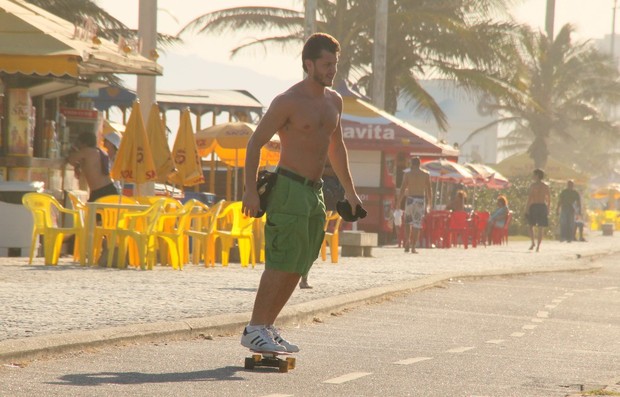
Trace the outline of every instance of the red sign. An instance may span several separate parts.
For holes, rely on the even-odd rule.
[[[68,119],[81,119],[96,120],[100,113],[96,110],[81,109],[73,108],[60,108],[60,113],[64,115]]]

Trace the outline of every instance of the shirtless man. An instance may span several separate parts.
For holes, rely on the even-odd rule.
[[[528,199],[526,204],[525,215],[530,226],[531,247],[528,249],[531,250],[536,246],[536,252],[539,251],[542,240],[544,228],[548,226],[548,210],[550,207],[550,190],[548,185],[542,181],[544,178],[544,172],[540,169],[533,170],[533,183],[530,185]],[[534,226],[537,226],[537,244],[535,243]]]
[[[342,97],[330,89],[337,69],[339,43],[329,35],[318,33],[312,35],[305,43],[302,53],[303,70],[307,72],[306,78],[275,98],[248,143],[245,166],[246,172],[243,200],[243,212],[248,216],[254,216],[259,210],[259,198],[256,188],[256,179],[261,147],[268,142],[274,134],[278,132],[281,142],[281,150],[277,179],[268,199],[265,231],[266,249],[266,265],[260,281],[250,322],[243,332],[240,344],[253,350],[298,352],[299,347],[283,338],[274,326],[275,320],[295,289],[302,275],[306,275],[319,253],[324,234],[325,210],[321,189],[321,177],[325,163],[328,158],[345,191],[345,197],[354,208],[361,203],[353,184],[348,164],[348,155],[344,144],[340,119],[343,104]]]
[[[109,159],[107,154],[97,147],[97,138],[93,133],[85,132],[79,135],[76,143],[77,147],[70,154],[67,159],[70,164],[79,169],[86,180],[90,193],[88,201],[92,202],[103,196],[112,195],[119,195],[118,191],[109,175]]]
[[[400,207],[403,198],[406,193],[405,218],[405,235],[404,248],[405,252],[409,252],[411,246],[411,253],[417,253],[416,249],[425,214],[428,212],[432,203],[432,193],[430,176],[428,172],[420,168],[421,163],[420,158],[416,156],[411,158],[411,167],[410,171],[404,174],[402,183],[397,200],[397,207]]]

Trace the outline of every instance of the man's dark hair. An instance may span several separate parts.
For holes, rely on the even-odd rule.
[[[412,167],[420,167],[421,163],[421,161],[419,157],[417,156],[415,156],[411,158],[410,162]]]
[[[96,135],[90,132],[83,132],[81,133],[80,133],[77,139],[77,144],[79,145],[83,145],[87,147],[91,147],[93,148],[97,147],[97,139]]]
[[[305,60],[315,60],[321,58],[321,51],[324,50],[334,54],[340,53],[340,43],[332,36],[325,33],[313,33],[307,40],[304,45],[302,52],[302,66],[304,71],[307,72],[307,68],[305,64]]]
[[[536,176],[541,180],[544,179],[544,175],[545,175],[543,170],[538,168],[533,171],[533,174]]]

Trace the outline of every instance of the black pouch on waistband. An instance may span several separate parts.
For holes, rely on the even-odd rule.
[[[276,173],[263,170],[258,173],[257,182],[257,191],[259,195],[260,201],[260,209],[254,217],[259,218],[263,216],[266,210],[268,197],[272,189],[275,184],[277,177],[277,173]]]

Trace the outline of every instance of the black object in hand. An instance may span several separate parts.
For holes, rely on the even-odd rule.
[[[354,214],[351,204],[346,200],[341,200],[337,202],[336,207],[338,213],[342,218],[344,220],[348,222],[354,222],[367,216],[367,211],[362,207],[359,204],[357,205]]]
[[[253,216],[256,218],[261,218],[265,213],[267,206],[267,201],[269,194],[271,190],[275,184],[277,177],[277,173],[270,172],[265,170],[259,172],[257,180],[257,191],[259,195],[260,203],[260,208],[258,212]]]

